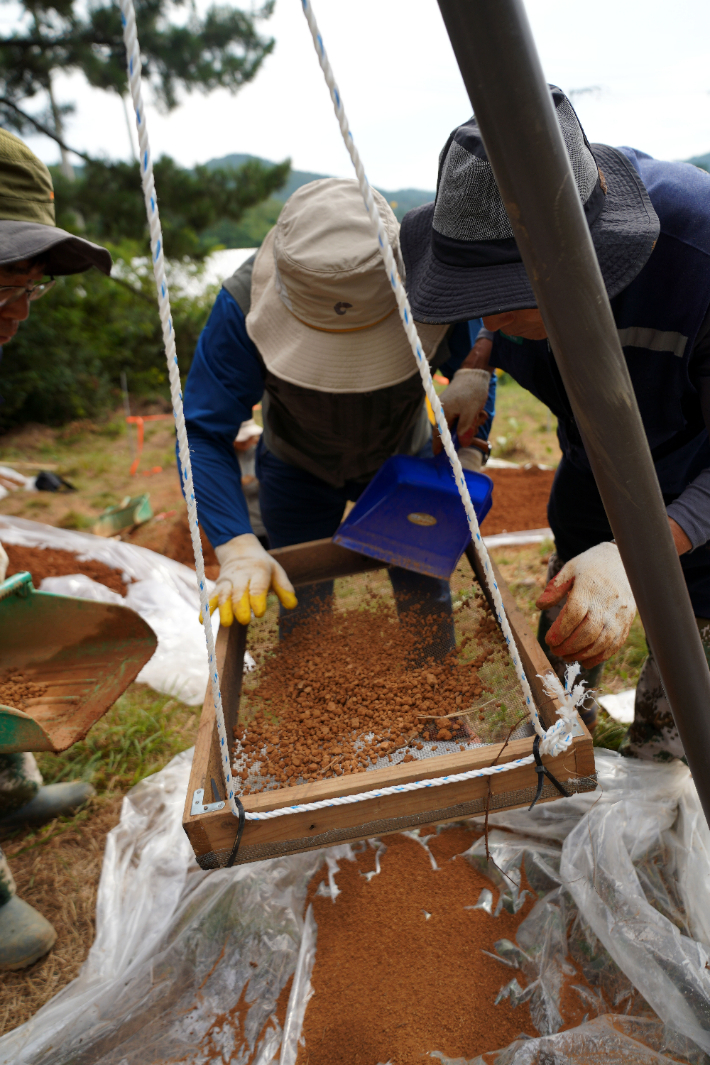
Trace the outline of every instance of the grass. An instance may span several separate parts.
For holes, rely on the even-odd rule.
[[[101,796],[111,797],[117,793],[123,793],[147,776],[158,771],[177,753],[193,745],[197,731],[200,707],[190,707],[173,698],[158,694],[146,686],[134,684],[93,727],[85,739],[59,755],[43,754],[36,757],[46,783],[81,779],[92,783]]]
[[[127,425],[122,411],[117,411],[101,422],[77,422],[60,429],[36,425],[29,425],[0,437],[0,465],[12,466],[14,461],[41,464],[55,464],[62,475],[76,487],[77,492],[28,493],[21,490],[12,492],[0,501],[0,513],[37,520],[62,528],[80,530],[91,529],[104,509],[120,503],[123,498],[149,492],[154,514],[183,506],[174,454],[174,431],[172,420],[144,423],[144,446],[138,473],[133,477],[129,476],[136,440],[136,427]],[[147,408],[138,413],[164,413],[158,406]],[[162,467],[162,473],[151,473],[154,467]],[[20,467],[26,475],[34,471]]]

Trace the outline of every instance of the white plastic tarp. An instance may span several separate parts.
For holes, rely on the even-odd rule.
[[[493,922],[501,908],[515,911],[529,888],[539,900],[519,927],[516,943],[499,940],[501,996],[516,1004],[528,1002],[539,1034],[470,1062],[453,1062],[432,1046],[433,1058],[448,1065],[663,1065],[671,1061],[710,1065],[710,838],[688,770],[681,764],[657,765],[626,760],[611,752],[597,751],[599,790],[525,810],[491,814],[490,865],[482,838],[466,852],[466,859],[489,875],[499,898],[486,907]],[[311,913],[303,917],[308,881],[327,859],[329,877],[318,892],[338,900],[337,869],[362,843],[206,873],[198,869],[180,822],[189,769],[189,751],[134,789],[125,800],[120,824],[109,834],[98,899],[96,941],[79,976],[22,1027],[0,1039],[0,1065],[199,1065],[244,1065],[255,1048],[257,1065],[294,1065],[308,997],[318,934]],[[559,994],[562,979],[574,973],[572,958],[588,982],[579,988],[588,1016],[579,1027],[560,1033]],[[283,1030],[273,1014],[278,994],[295,973]],[[521,889],[523,870],[529,887]]]
[[[208,680],[208,666],[204,634],[199,619],[199,598],[195,572],[186,566],[142,547],[85,533],[61,529],[23,519],[0,515],[0,541],[28,547],[59,549],[75,553],[80,560],[99,561],[122,572],[124,579],[131,582],[125,598],[82,574],[45,579],[40,588],[55,593],[122,603],[136,611],[154,630],[158,639],[158,649],[136,679],[160,692],[174,695],[192,706],[203,702]],[[219,622],[215,612],[212,625],[216,633]],[[210,592],[215,585],[208,581]]]

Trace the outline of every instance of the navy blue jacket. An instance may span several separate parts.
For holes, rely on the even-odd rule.
[[[660,221],[660,236],[649,260],[631,284],[610,302],[660,483],[667,501],[690,492],[685,501],[678,499],[668,509],[690,537],[694,547],[710,538],[710,483],[705,472],[710,466],[710,443],[701,405],[701,392],[710,372],[706,350],[696,349],[696,339],[710,308],[710,175],[689,164],[661,162],[631,148],[620,148],[641,176]],[[491,363],[506,371],[550,408],[558,420],[558,438],[563,455],[575,466],[587,472],[590,467],[565,389],[547,341],[527,341],[498,335],[494,339]],[[687,487],[700,478],[695,489]],[[697,513],[704,506],[707,514]]]

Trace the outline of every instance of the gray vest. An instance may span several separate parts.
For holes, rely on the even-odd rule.
[[[268,450],[285,462],[305,470],[334,487],[342,487],[347,481],[368,482],[385,460],[395,454],[415,454],[428,442],[431,432],[419,373],[415,370],[412,376],[399,384],[365,393],[326,393],[289,383],[271,373],[264,364],[261,354],[257,352],[261,364],[265,388],[262,406],[264,429],[263,441]],[[251,305],[251,282],[254,255],[222,284],[239,306],[246,318]],[[445,337],[431,363],[433,369],[447,361],[449,350]]]

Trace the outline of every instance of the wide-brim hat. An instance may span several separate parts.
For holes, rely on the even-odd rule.
[[[452,322],[538,306],[524,266],[474,118],[454,130],[441,153],[436,201],[408,212],[402,222],[400,241],[406,269],[406,286],[414,317],[423,322]],[[648,261],[659,234],[660,223],[639,174],[621,151],[603,144],[589,144],[568,98],[554,86],[550,88],[604,281],[610,299],[626,288]]]
[[[322,179],[301,187],[286,202],[275,227],[267,235],[254,261],[251,291],[251,307],[246,320],[247,332],[258,348],[268,370],[279,378],[304,388],[333,393],[362,393],[397,385],[419,371],[398,312],[397,305],[358,185],[354,180]],[[388,203],[378,192],[374,194],[398,268],[403,271],[399,242],[399,225]],[[447,330],[445,325],[423,325],[419,334],[426,357],[432,358]]]
[[[20,138],[6,130],[0,128],[0,266],[35,258],[41,259],[46,273],[57,276],[79,273],[95,266],[105,274],[110,274],[112,261],[107,249],[56,227],[53,183],[48,168],[28,147]]]
[[[103,274],[110,275],[113,261],[108,250],[85,239],[53,226],[30,222],[0,219],[0,266],[27,259],[39,257],[43,263],[45,272],[56,277],[84,272],[95,265]]]

